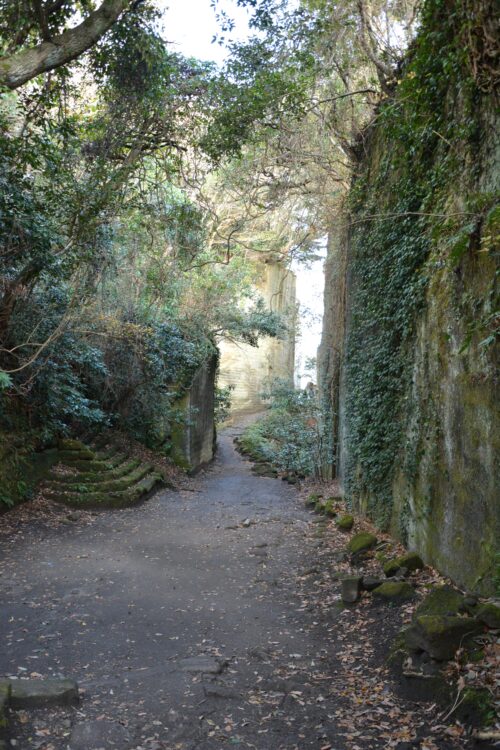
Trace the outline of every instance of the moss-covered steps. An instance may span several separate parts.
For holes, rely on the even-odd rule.
[[[163,484],[163,479],[153,466],[138,459],[130,457],[127,453],[113,445],[101,440],[89,445],[77,440],[63,438],[59,445],[59,463],[53,467],[45,484],[46,495],[54,500],[76,508],[121,508],[133,505],[144,499],[154,490]]]

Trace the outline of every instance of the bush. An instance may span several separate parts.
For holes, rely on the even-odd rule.
[[[308,476],[321,476],[323,437],[322,421],[317,396],[314,390],[296,390],[284,380],[274,380],[263,397],[269,402],[269,413],[261,420],[246,429],[241,440],[242,448],[253,457],[270,462],[283,472],[291,472]]]

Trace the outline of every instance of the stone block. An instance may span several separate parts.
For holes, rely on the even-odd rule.
[[[28,709],[48,706],[73,705],[79,702],[78,686],[75,681],[68,679],[47,679],[43,680],[11,680],[11,690],[10,705],[15,709]]]
[[[359,599],[360,595],[362,578],[357,576],[350,576],[342,579],[341,584],[341,595],[343,603],[354,603]]]

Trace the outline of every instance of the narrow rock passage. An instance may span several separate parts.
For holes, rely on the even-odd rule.
[[[141,506],[125,510],[99,512],[53,528],[35,518],[0,540],[2,615],[0,622],[1,675],[38,678],[61,676],[76,679],[84,693],[78,707],[13,712],[12,746],[24,750],[218,750],[233,746],[258,750],[366,750],[383,748],[441,750],[470,747],[463,736],[426,740],[434,714],[400,700],[391,690],[384,662],[387,646],[402,621],[399,610],[374,606],[367,600],[362,607],[341,610],[335,567],[344,554],[325,537],[325,522],[306,512],[296,489],[280,481],[255,476],[231,443],[236,430],[223,432],[216,462],[179,492],[163,491]]]
[[[306,631],[295,593],[295,574],[305,562],[304,536],[310,516],[301,508],[296,490],[279,481],[254,476],[233,447],[231,431],[221,436],[217,462],[184,492],[161,492],[141,507],[97,514],[90,524],[72,524],[52,530],[28,524],[19,534],[2,542],[3,615],[0,627],[3,674],[17,677],[62,675],[76,679],[84,692],[80,708],[37,712],[33,719],[50,728],[37,737],[32,715],[13,729],[21,747],[46,747],[91,750],[95,747],[144,748],[219,748],[228,744],[260,748],[321,747],[332,734],[322,703],[324,643]]]

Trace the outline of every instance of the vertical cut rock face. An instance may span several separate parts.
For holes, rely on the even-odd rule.
[[[394,96],[399,106],[381,107],[374,125],[365,133],[364,150],[350,196],[348,216],[336,221],[329,240],[326,268],[324,333],[319,353],[319,387],[327,413],[330,442],[326,463],[331,462],[354,508],[369,515],[433,565],[465,587],[486,595],[493,591],[500,539],[500,509],[498,479],[500,463],[499,348],[495,330],[498,320],[498,263],[500,147],[494,97],[487,85],[479,84],[463,58],[458,21],[467,10],[465,2],[456,3],[457,18],[443,18],[436,3],[427,2],[422,25]],[[435,73],[438,47],[460,60],[452,71]],[[439,135],[446,129],[447,143]],[[433,133],[425,128],[434,121]]]
[[[295,346],[294,339],[294,331],[296,308],[296,286],[294,273],[279,263],[259,263],[259,281],[256,288],[257,293],[263,298],[268,309],[281,314],[285,319],[289,332],[284,339],[266,338],[259,339],[258,347],[221,341],[220,348],[221,355],[220,364],[219,385],[223,387],[232,386],[232,413],[258,413],[263,407],[261,395],[268,381],[278,377],[293,383]]]

